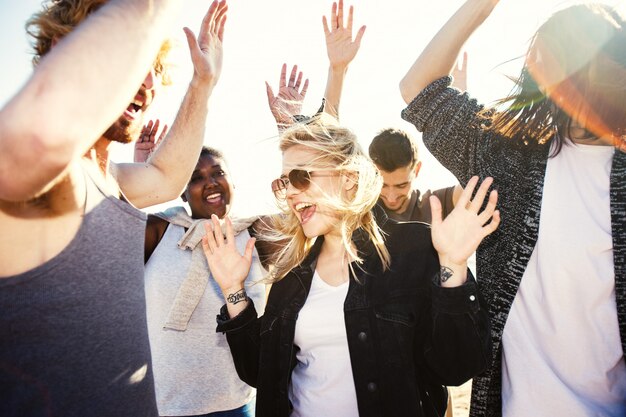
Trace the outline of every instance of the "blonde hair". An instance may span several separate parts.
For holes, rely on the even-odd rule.
[[[377,201],[382,184],[382,179],[377,169],[358,144],[356,136],[348,129],[329,122],[323,115],[315,117],[306,124],[297,124],[282,133],[280,140],[280,151],[285,151],[295,146],[303,147],[317,156],[301,169],[312,170],[337,170],[355,184],[349,192],[336,195],[326,195],[323,202],[333,213],[338,220],[343,244],[347,254],[361,264],[362,260],[352,247],[352,235],[357,229],[362,229],[370,239],[385,269],[389,267],[390,257],[384,243],[384,239],[371,211]],[[311,250],[316,238],[306,238],[298,219],[286,204],[279,204],[283,213],[272,219],[272,227],[261,237],[279,243],[279,248],[274,260],[274,267],[270,273],[269,281],[275,282],[281,279],[292,269],[302,263]]]
[[[48,53],[54,44],[72,31],[91,14],[107,3],[108,0],[51,0],[43,3],[41,11],[32,15],[25,25],[27,34],[32,38],[31,44],[33,49],[33,56],[32,60],[34,67],[38,64],[43,56]],[[165,40],[153,64],[156,74],[160,76],[162,85],[171,85],[170,69],[171,65],[167,60],[169,52],[172,48],[171,40]]]

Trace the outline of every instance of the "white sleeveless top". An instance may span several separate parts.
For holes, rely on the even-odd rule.
[[[152,356],[158,410],[160,415],[174,416],[179,415],[198,415],[238,408],[249,402],[254,395],[254,390],[238,378],[224,333],[216,333],[216,316],[224,302],[222,292],[214,280],[210,278],[201,300],[191,318],[186,331],[178,331],[164,328],[171,306],[191,264],[192,251],[179,249],[177,243],[186,231],[183,227],[170,224],[159,244],[146,265],[145,280],[148,326]],[[266,273],[260,263],[258,255],[255,249],[250,272],[246,281],[246,291],[261,315],[265,305],[265,284],[252,284],[263,278]],[[243,252],[250,235],[246,229],[235,237],[237,248]]]

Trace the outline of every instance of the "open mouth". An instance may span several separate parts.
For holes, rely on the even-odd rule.
[[[220,192],[216,192],[210,194],[206,196],[205,200],[209,205],[213,205],[222,204],[223,199],[222,197],[222,193]]]
[[[305,202],[299,202],[294,207],[295,211],[300,215],[300,220],[301,224],[305,224],[314,214],[317,206],[311,203]]]
[[[145,103],[145,102],[136,98],[129,104],[124,113],[125,116],[131,119],[136,119],[142,110]]]

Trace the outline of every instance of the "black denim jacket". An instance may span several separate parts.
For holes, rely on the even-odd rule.
[[[372,244],[357,231],[354,241],[364,261],[360,266],[354,263],[344,307],[348,344],[360,416],[439,416],[445,411],[446,392],[442,385],[459,385],[483,370],[490,355],[489,325],[485,310],[480,303],[476,285],[472,277],[465,285],[455,288],[444,288],[432,283],[439,269],[438,259],[431,242],[430,227],[421,223],[398,223],[389,219],[382,227],[387,234],[386,244],[392,259],[390,269],[385,272]],[[257,389],[256,416],[287,417],[291,411],[288,395],[291,373],[296,363],[297,346],[293,344],[296,321],[310,289],[313,273],[311,265],[317,258],[323,239],[319,237],[307,259],[271,288],[264,315],[259,319],[252,303],[235,318],[230,320],[224,305],[218,317],[217,331],[226,333],[237,371],[241,379]]]

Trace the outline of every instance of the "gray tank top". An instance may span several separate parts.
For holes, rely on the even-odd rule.
[[[81,416],[157,416],[154,388],[145,310],[143,252],[146,216],[131,205],[105,194],[87,174],[87,213],[75,237],[59,255],[40,266],[22,274],[0,280],[0,416]]]

